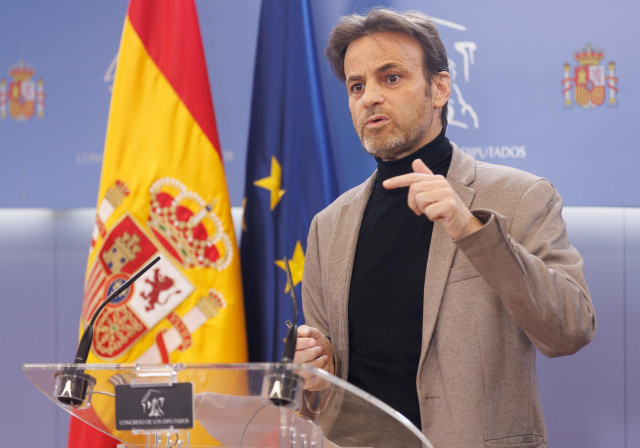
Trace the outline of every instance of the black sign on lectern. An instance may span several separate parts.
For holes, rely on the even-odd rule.
[[[178,383],[170,385],[116,385],[115,393],[116,429],[121,430],[189,429],[194,427],[193,414],[193,388],[191,383]]]

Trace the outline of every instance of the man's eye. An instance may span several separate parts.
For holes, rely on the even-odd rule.
[[[391,74],[393,75],[388,75],[387,78],[388,82],[393,83],[395,83],[399,81],[400,77],[397,75]]]
[[[359,83],[355,83],[357,84],[352,85],[351,90],[352,92],[356,93],[361,92],[364,88],[363,84]]]

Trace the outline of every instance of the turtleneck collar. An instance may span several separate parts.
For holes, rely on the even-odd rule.
[[[384,161],[376,157],[378,168],[376,183],[376,187],[381,187],[382,181],[392,177],[413,172],[410,164],[419,157],[434,174],[438,174],[446,176],[451,160],[452,152],[452,147],[449,141],[445,135],[446,127],[441,132],[435,139],[416,151],[400,159],[389,161]]]

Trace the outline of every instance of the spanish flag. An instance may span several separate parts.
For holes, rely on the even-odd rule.
[[[111,292],[158,254],[162,260],[103,310],[95,323],[94,338],[88,363],[237,363],[247,361],[246,339],[239,259],[196,9],[193,0],[131,0],[123,30],[112,94],[95,222],[88,262],[80,330],[85,328],[97,308]],[[73,419],[70,430],[69,447],[115,446],[116,441]],[[105,431],[112,425],[100,415]],[[197,444],[197,427],[190,443]]]

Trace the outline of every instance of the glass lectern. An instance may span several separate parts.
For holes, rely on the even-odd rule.
[[[388,448],[433,448],[423,434],[407,419],[384,403],[354,386],[324,371],[305,365],[275,364],[192,364],[139,365],[129,364],[25,364],[22,371],[42,393],[69,413],[95,428],[112,436],[128,447],[145,447],[306,448],[363,447]]]

